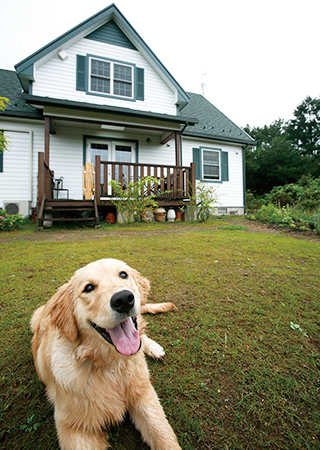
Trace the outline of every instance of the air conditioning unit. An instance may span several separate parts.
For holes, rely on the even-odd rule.
[[[30,214],[30,202],[28,201],[5,201],[4,204],[4,208],[9,215],[15,215],[20,214],[18,215],[26,216]]]

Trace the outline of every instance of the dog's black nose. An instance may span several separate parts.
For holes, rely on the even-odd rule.
[[[133,308],[135,300],[134,297],[133,293],[127,290],[123,290],[113,295],[110,302],[112,309],[120,313],[129,313],[129,311]]]

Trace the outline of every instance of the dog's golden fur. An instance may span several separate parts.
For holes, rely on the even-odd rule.
[[[157,313],[171,310],[175,307],[172,303],[146,304],[150,283],[136,271],[121,261],[110,259],[103,259],[90,264],[78,270],[67,284],[63,285],[49,301],[34,312],[31,321],[31,327],[34,334],[32,344],[33,355],[38,376],[46,386],[48,398],[54,404],[56,426],[61,450],[103,450],[109,447],[105,427],[121,422],[127,411],[146,443],[154,450],[181,450],[176,438],[166,418],[157,396],[150,382],[148,370],[144,354],[157,358],[164,355],[163,348],[146,336],[144,319],[139,314],[144,312]],[[124,317],[137,316],[139,333],[142,345],[141,349],[134,354],[127,356],[119,353],[111,343],[107,342],[92,325],[93,321],[103,330],[112,330],[124,321]],[[119,313],[112,308],[111,299],[114,294],[125,290],[134,295],[134,304],[128,313]]]

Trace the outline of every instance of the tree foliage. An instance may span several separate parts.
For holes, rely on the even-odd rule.
[[[4,135],[2,130],[0,130],[0,153],[8,149],[9,142],[7,138]],[[9,99],[8,99],[4,97],[0,97],[0,112],[5,110],[6,106],[10,103]]]
[[[289,183],[295,183],[304,175],[310,174],[315,177],[320,177],[320,99],[308,97],[294,110],[294,119],[286,122],[280,119],[276,120],[269,126],[251,128],[247,126],[244,130],[251,135],[256,142],[256,147],[247,147],[246,154],[247,188],[255,194],[261,195],[271,191],[274,186],[282,186]]]
[[[294,147],[301,155],[309,157],[313,160],[319,160],[320,152],[320,98],[313,99],[309,96],[294,110],[294,119],[290,120],[287,127],[288,138]]]

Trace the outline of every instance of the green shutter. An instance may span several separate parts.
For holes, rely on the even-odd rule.
[[[82,91],[86,91],[86,81],[87,76],[86,72],[86,57],[87,56],[77,55],[77,62],[76,85],[76,89]]]
[[[221,181],[229,181],[229,177],[228,162],[228,152],[221,151]]]
[[[193,148],[193,161],[196,165],[196,179],[201,179],[201,155],[200,148]]]
[[[144,101],[144,69],[140,68],[136,68],[136,99]]]

